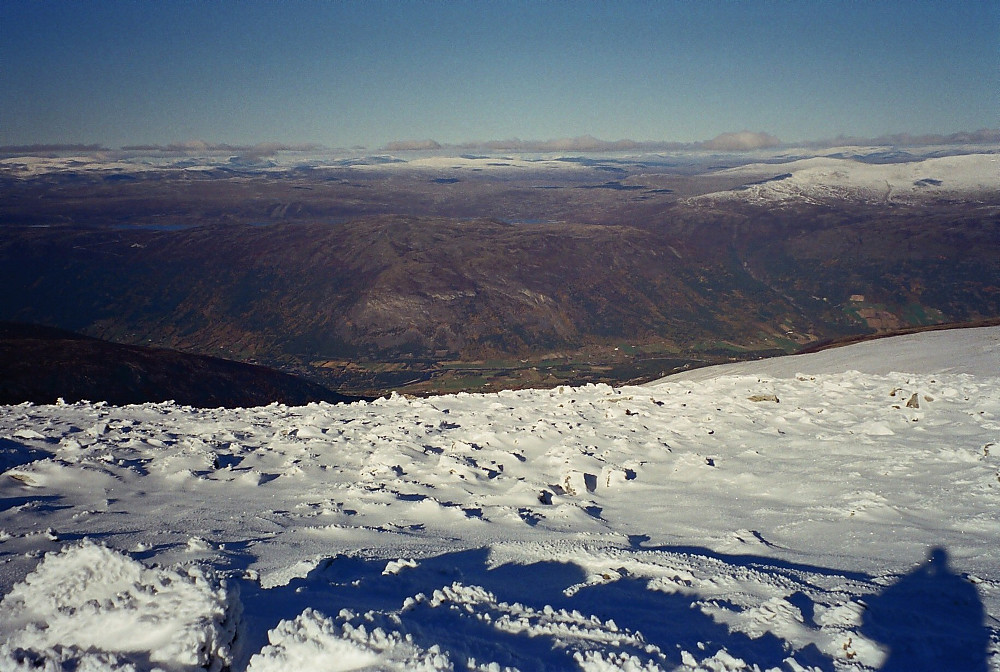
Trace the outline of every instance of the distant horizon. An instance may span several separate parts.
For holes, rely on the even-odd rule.
[[[995,128],[1000,101],[1000,3],[890,0],[878,3],[701,2],[624,0],[618,3],[511,0],[507,2],[305,2],[127,3],[103,0],[80,3],[40,0],[0,3],[0,111],[0,146],[95,144],[102,147],[165,146],[190,142],[246,147],[266,143],[344,148],[376,148],[435,143],[452,146],[515,142],[543,144],[582,138],[601,138],[603,143],[705,143],[726,133],[764,133],[791,145],[817,138],[878,138],[901,132],[915,138]]]
[[[13,145],[0,145],[0,154],[143,152],[184,155],[235,152],[269,155],[279,152],[364,152],[371,151],[400,153],[462,151],[470,150],[526,153],[656,151],[691,151],[744,152],[766,149],[795,148],[827,148],[841,146],[906,146],[1000,144],[1000,128],[984,128],[971,131],[963,131],[947,134],[923,134],[895,133],[871,138],[842,136],[810,140],[784,141],[768,133],[746,131],[722,133],[710,139],[685,142],[660,140],[602,139],[590,135],[539,140],[506,139],[442,143],[431,138],[394,140],[377,147],[331,147],[315,142],[288,143],[273,141],[264,141],[247,144],[234,144],[201,140],[178,141],[165,144],[140,144],[111,147],[98,143],[28,143]]]

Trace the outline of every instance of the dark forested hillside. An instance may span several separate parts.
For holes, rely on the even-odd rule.
[[[49,327],[0,322],[0,404],[53,403],[60,398],[69,403],[82,400],[103,401],[119,405],[172,400],[180,404],[202,407],[247,407],[267,405],[274,402],[298,406],[314,401],[340,402],[353,400],[313,383],[263,367],[163,349],[114,344]]]

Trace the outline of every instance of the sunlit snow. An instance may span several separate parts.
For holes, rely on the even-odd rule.
[[[395,396],[370,403],[241,409],[195,409],[166,403],[114,408],[100,403],[0,408],[0,670],[665,670],[751,670],[1000,669],[1000,327],[904,336],[815,354],[694,371],[642,387],[593,386],[414,399]]]
[[[970,154],[899,163],[874,164],[840,158],[818,157],[777,164],[751,164],[717,172],[716,175],[743,177],[748,183],[739,189],[702,195],[689,200],[694,203],[721,199],[754,202],[775,202],[790,201],[820,202],[831,199],[848,199],[879,203],[911,200],[922,197],[961,193],[996,192],[1000,181],[1000,156],[993,154]]]

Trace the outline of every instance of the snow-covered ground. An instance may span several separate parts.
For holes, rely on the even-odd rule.
[[[395,396],[365,404],[204,410],[165,404],[120,407],[94,403],[0,408],[0,670],[591,670],[848,670],[909,669],[1000,670],[1000,327],[893,338],[811,355],[694,371],[642,387],[595,386],[414,399]]]
[[[66,156],[55,157],[30,155],[0,158],[0,175],[27,178],[50,173],[67,172],[88,172],[101,171],[134,173],[156,169],[145,162],[134,161],[98,154],[96,155]]]
[[[753,203],[809,202],[818,203],[851,200],[875,203],[906,201],[927,197],[985,192],[996,193],[1000,188],[1000,154],[969,154],[895,163],[873,164],[851,159],[827,157],[808,158],[785,163],[751,164],[716,172],[718,176],[745,178],[748,182],[739,189],[707,194],[690,199],[694,203],[715,200],[741,200]]]

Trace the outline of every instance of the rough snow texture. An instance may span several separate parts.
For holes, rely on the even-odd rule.
[[[9,636],[0,649],[0,667],[36,662],[55,650],[52,662],[97,665],[117,658],[93,658],[93,650],[126,656],[133,653],[152,663],[188,669],[222,670],[232,662],[230,647],[236,635],[239,607],[210,567],[192,566],[182,571],[151,569],[119,553],[87,541],[47,554],[37,568],[3,598],[0,607]]]
[[[1000,328],[905,336],[812,355],[696,371],[643,387],[598,386],[415,399],[396,396],[367,404],[204,410],[161,404],[117,408],[99,404],[0,407],[0,670],[349,670],[751,670],[1000,669],[1000,518]]]

